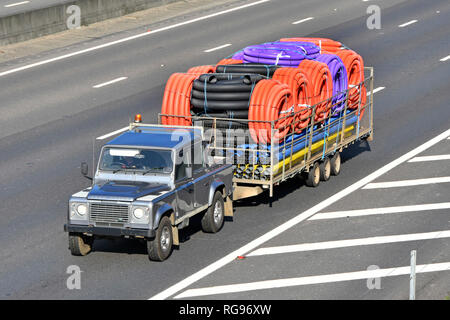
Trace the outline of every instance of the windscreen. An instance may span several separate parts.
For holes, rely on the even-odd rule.
[[[173,162],[170,150],[148,149],[139,149],[107,147],[103,149],[100,162],[100,169],[103,170],[116,172],[123,171],[132,171],[139,172],[144,174],[149,173],[164,173],[168,174],[172,172],[173,168]]]

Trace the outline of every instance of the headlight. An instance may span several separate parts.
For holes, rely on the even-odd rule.
[[[143,224],[147,224],[149,223],[150,215],[150,208],[145,206],[133,206],[131,211],[132,215],[131,219],[131,223]]]
[[[80,204],[76,206],[76,210],[77,212],[80,216],[84,216],[87,212],[87,206],[84,204]]]
[[[70,219],[73,220],[83,221],[87,221],[88,217],[89,208],[87,203],[77,202],[71,202],[70,205]]]
[[[133,213],[134,217],[138,219],[142,219],[144,217],[145,213],[145,209],[143,208],[135,208],[133,211]]]

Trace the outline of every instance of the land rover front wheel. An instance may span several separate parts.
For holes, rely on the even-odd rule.
[[[168,258],[172,251],[173,241],[172,226],[170,220],[167,216],[163,216],[161,220],[157,229],[155,238],[151,240],[147,240],[147,248],[149,259],[153,261],[163,261]]]
[[[218,192],[215,192],[212,203],[206,212],[201,221],[202,229],[204,232],[211,233],[215,233],[219,231],[222,227],[224,223],[224,203],[222,193]]]
[[[92,236],[87,236],[80,234],[73,233],[69,233],[69,248],[71,252],[72,255],[77,256],[84,256],[88,254],[92,249],[92,246],[94,239]]]

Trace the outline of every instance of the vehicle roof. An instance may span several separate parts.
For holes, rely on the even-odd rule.
[[[197,128],[161,127],[160,126],[150,127],[144,126],[146,127],[136,127],[124,133],[105,144],[105,146],[110,145],[137,146],[146,147],[169,148],[173,148],[180,146],[180,142],[185,142],[185,144],[194,140],[198,140],[201,141],[202,135],[201,131]]]

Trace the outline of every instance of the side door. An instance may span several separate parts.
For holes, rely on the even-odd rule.
[[[186,168],[192,170],[192,153],[190,149],[181,149],[179,152],[179,159],[181,159],[181,163],[176,163],[175,168],[175,181],[177,204],[177,218],[180,218],[194,209],[194,205],[195,197],[193,177],[188,177]]]
[[[208,174],[209,172],[209,168],[207,168],[203,154],[203,148],[202,143],[203,142],[199,141],[194,144],[193,149],[193,171],[195,194],[195,206],[199,207],[207,204],[208,202],[212,176]]]

